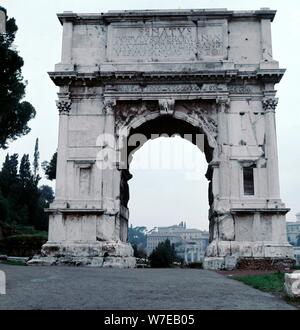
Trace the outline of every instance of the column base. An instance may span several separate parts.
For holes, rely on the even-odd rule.
[[[295,259],[289,258],[271,258],[267,257],[263,258],[241,257],[228,256],[226,257],[208,257],[204,258],[203,264],[203,268],[207,270],[246,270],[281,271],[285,271],[291,269],[295,264]]]
[[[133,249],[129,243],[110,241],[103,242],[66,242],[62,243],[48,242],[42,246],[41,255],[35,256],[26,264],[31,265],[70,265],[81,266],[100,267],[123,268],[134,268],[136,265],[136,260],[133,256]]]
[[[283,270],[290,269],[295,263],[293,248],[289,243],[273,242],[260,241],[250,242],[228,241],[221,241],[215,240],[210,243],[207,249],[203,264],[203,269],[220,270],[246,269],[251,270]]]

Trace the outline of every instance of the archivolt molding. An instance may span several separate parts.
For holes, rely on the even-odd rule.
[[[217,140],[218,130],[216,121],[211,116],[208,109],[201,108],[201,106],[196,101],[184,106],[187,111],[182,111],[175,109],[173,100],[166,99],[168,100],[163,100],[157,104],[157,102],[123,102],[123,104],[116,108],[116,131],[119,137],[128,135],[131,129],[134,129],[147,121],[155,119],[162,115],[168,114],[173,116],[174,118],[185,121],[198,128],[206,135],[210,147],[215,148],[217,145]]]
[[[213,149],[217,146],[217,142],[218,128],[217,123],[211,116],[209,110],[201,107],[198,102],[193,102],[186,105],[185,104],[185,108],[189,111],[185,115],[185,120],[189,123],[191,119],[192,120],[196,123],[192,123],[193,125],[198,127],[206,134],[209,144]]]

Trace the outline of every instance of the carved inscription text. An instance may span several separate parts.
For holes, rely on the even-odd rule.
[[[196,59],[200,59],[204,57],[224,57],[225,51],[223,29],[222,25],[212,27],[210,30],[205,28],[189,26],[171,26],[166,27],[162,26],[158,27],[151,26],[139,27],[111,27],[111,34],[110,55],[111,59],[119,59],[156,60],[183,58],[191,60]]]

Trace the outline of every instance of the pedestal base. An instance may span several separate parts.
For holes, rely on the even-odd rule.
[[[292,267],[295,263],[293,247],[288,243],[260,241],[250,242],[228,241],[221,241],[215,240],[209,244],[203,264],[203,269],[220,270],[246,269],[259,270],[284,270]]]
[[[133,250],[130,244],[121,242],[110,241],[100,242],[66,242],[62,243],[48,242],[44,245],[42,247],[41,255],[35,257],[26,263],[29,265],[74,265],[79,266],[102,267],[125,268],[134,268],[136,265],[136,260],[133,256]]]

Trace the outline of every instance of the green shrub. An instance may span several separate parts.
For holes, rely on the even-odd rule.
[[[47,241],[45,237],[41,236],[31,235],[16,235],[14,236],[6,237],[0,241],[0,254],[5,254],[10,256],[29,257],[40,253],[41,246]]]
[[[167,268],[172,267],[174,262],[177,261],[177,258],[174,245],[169,242],[171,241],[167,239],[165,242],[160,242],[150,255],[149,258],[150,263],[151,267],[156,268]]]

